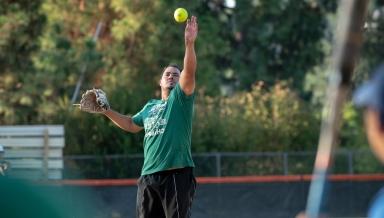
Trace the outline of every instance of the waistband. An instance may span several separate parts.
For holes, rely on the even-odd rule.
[[[190,172],[192,173],[194,168],[192,167],[182,167],[184,168],[179,168],[167,170],[156,172],[148,175],[167,175],[171,174],[186,173]]]

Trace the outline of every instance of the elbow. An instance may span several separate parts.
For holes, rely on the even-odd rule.
[[[125,131],[132,133],[137,133],[141,130],[136,128],[132,125],[130,125],[129,128],[125,129]]]
[[[123,129],[125,132],[132,133],[136,133],[140,131],[133,128],[125,127],[121,129]]]
[[[125,128],[121,128],[126,132],[131,133],[133,133],[132,130],[127,127],[123,127]]]
[[[132,119],[131,119],[127,122],[127,126],[123,129],[126,131],[132,133],[137,133],[143,128],[139,128],[141,127],[135,125]]]

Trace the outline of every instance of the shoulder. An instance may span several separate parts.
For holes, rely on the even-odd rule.
[[[152,99],[148,100],[144,107],[145,108],[146,107],[150,107],[157,104],[160,104],[158,103],[162,101],[158,99]]]
[[[195,92],[194,94],[194,91],[191,95],[187,95],[182,89],[179,83],[178,83],[172,91],[175,95],[179,96],[183,99],[194,99]]]
[[[159,103],[156,102],[160,101],[155,99],[150,99],[150,101],[149,99],[143,107],[142,107],[140,112],[143,112],[151,108],[155,105]]]
[[[145,104],[147,105],[156,104],[161,100],[155,99],[152,99],[148,100],[149,101]]]

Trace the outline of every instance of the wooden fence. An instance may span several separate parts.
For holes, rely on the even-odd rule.
[[[0,143],[4,148],[4,159],[9,162],[9,168],[7,172],[8,175],[20,178],[37,179],[62,179],[63,161],[63,149],[65,145],[64,132],[64,127],[61,125],[17,125],[15,126],[0,126]]]

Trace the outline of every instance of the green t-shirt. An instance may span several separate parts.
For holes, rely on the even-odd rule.
[[[167,100],[149,100],[140,112],[133,116],[133,122],[137,125],[143,127],[145,131],[144,144],[144,163],[141,174],[144,175],[150,174],[172,168],[188,167],[194,167],[191,152],[192,119],[193,113],[194,95],[186,96],[178,83],[173,90],[172,89]]]

